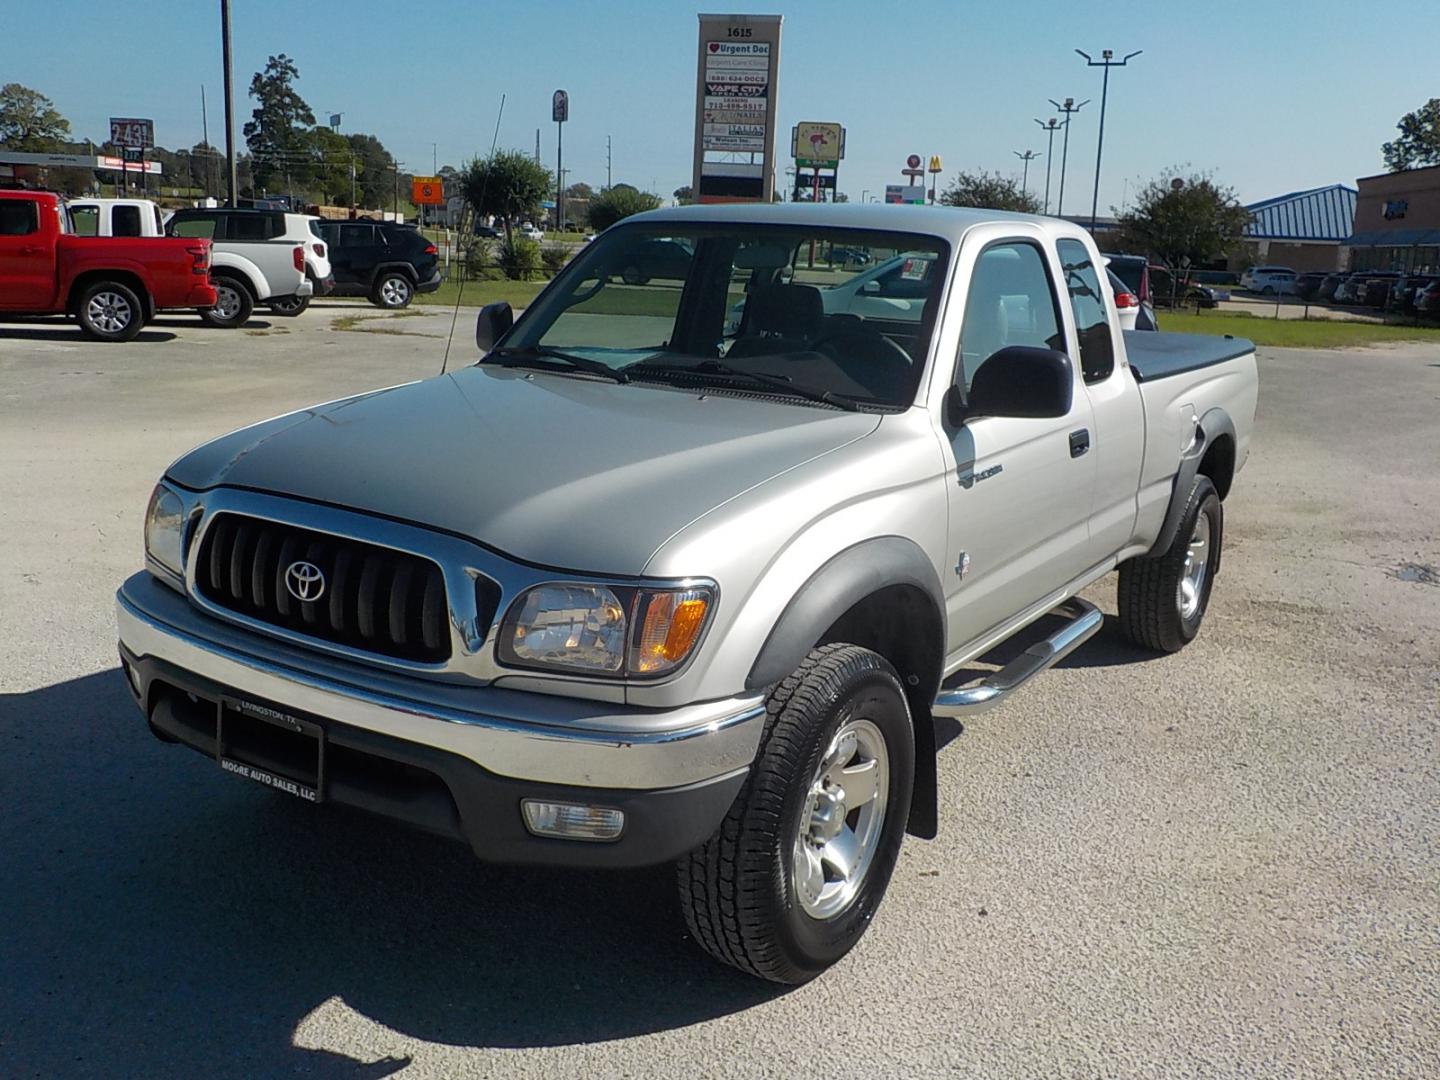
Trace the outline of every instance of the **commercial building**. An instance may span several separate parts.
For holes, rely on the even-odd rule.
[[[1396,270],[1418,272],[1440,272],[1440,165],[1361,178],[1357,181],[1359,190],[1352,233],[1345,240],[1351,251],[1350,268],[1361,270]]]
[[[1357,189],[1340,184],[1289,193],[1247,205],[1245,209],[1252,215],[1252,222],[1245,230],[1242,248],[1230,261],[1230,269],[1242,269],[1245,265],[1266,264],[1287,266],[1301,272],[1343,269],[1346,243],[1352,231],[1357,202]]]

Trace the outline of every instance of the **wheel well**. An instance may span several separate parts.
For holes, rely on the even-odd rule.
[[[237,284],[244,288],[249,295],[252,303],[258,302],[256,291],[250,280],[243,272],[227,267],[228,268],[212,269],[210,274],[211,278],[224,278]]]
[[[388,274],[395,273],[408,279],[412,285],[418,282],[418,275],[413,266],[403,263],[387,263],[376,267],[372,274],[372,287]]]
[[[1231,486],[1235,463],[1235,442],[1227,433],[1218,436],[1206,450],[1198,467],[1198,473],[1207,476],[1214,484],[1220,499],[1225,499]]]
[[[152,306],[151,298],[142,280],[133,272],[122,270],[93,270],[77,275],[70,287],[70,306],[73,312],[78,306],[79,298],[85,289],[98,281],[112,281],[124,285],[132,290],[148,311]]]
[[[933,703],[939,686],[943,651],[943,628],[940,615],[930,597],[922,589],[909,585],[895,585],[883,588],[867,596],[847,610],[825,631],[817,645],[844,642],[867,648],[885,657],[900,675],[915,723],[930,722]]]

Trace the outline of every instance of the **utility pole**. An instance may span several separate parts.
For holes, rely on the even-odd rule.
[[[1055,132],[1060,126],[1059,122],[1053,117],[1046,122],[1034,117],[1035,122],[1048,134],[1047,151],[1045,155],[1047,160],[1044,205],[1044,213],[1048,215],[1051,185],[1051,164],[1053,160],[1053,139]]]
[[[1097,146],[1097,155],[1092,199],[1091,228],[1092,235],[1095,229],[1098,205],[1098,190],[1100,179],[1106,105],[1108,93],[1108,75],[1111,67],[1125,67],[1129,60],[1141,54],[1144,50],[1138,50],[1127,54],[1121,59],[1117,61],[1113,59],[1113,51],[1109,49],[1102,50],[1102,60],[1096,61],[1081,49],[1074,50],[1085,59],[1089,67],[1101,66],[1104,70],[1102,85],[1102,99]]]
[[[1063,216],[1063,200],[1068,159],[1068,139],[1072,116],[1089,103],[1089,98],[1075,105],[1073,98],[1067,97],[1063,104],[1050,98],[1050,102],[1067,117],[1063,124],[1064,134],[1062,141],[1062,165],[1057,202],[1057,216]]]
[[[205,173],[205,194],[207,198],[210,196],[212,187],[212,157],[208,140],[208,111],[206,103],[206,94],[203,82],[201,86],[202,108],[202,142],[206,150]]]
[[[229,0],[221,0],[222,42],[225,106],[225,125],[228,189],[227,205],[233,209],[237,206],[237,172],[234,143],[233,87],[230,6]]]
[[[438,144],[432,141],[432,171],[431,175],[434,176],[438,174]]]
[[[607,135],[607,175],[606,186],[608,190],[612,183],[612,143],[611,136]]]
[[[1024,153],[1018,152],[1012,152],[1024,162],[1024,168],[1022,176],[1022,195],[1028,194],[1028,168],[1030,161],[1042,155],[1038,154],[1032,150],[1027,149]]]

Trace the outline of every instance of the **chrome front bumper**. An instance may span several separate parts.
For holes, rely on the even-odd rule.
[[[157,660],[244,694],[372,732],[459,755],[498,776],[542,783],[631,790],[674,788],[735,774],[749,767],[757,750],[765,716],[763,697],[756,695],[695,704],[669,710],[646,710],[612,703],[437,681],[369,667],[294,646],[218,620],[198,610],[179,594],[142,571],[126,581],[116,595],[120,644],[132,657]]]

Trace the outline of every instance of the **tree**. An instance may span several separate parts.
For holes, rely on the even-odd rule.
[[[1381,146],[1386,167],[1393,172],[1414,168],[1440,164],[1440,98],[1433,98],[1420,108],[1403,116],[1397,125],[1400,137]]]
[[[508,244],[512,242],[512,225],[521,218],[534,218],[552,188],[551,173],[530,155],[520,150],[500,151],[485,160],[476,159],[469,162],[462,171],[460,182],[461,191],[472,210],[479,215],[494,216],[502,221]]]
[[[0,88],[0,143],[17,152],[54,152],[59,143],[68,137],[71,125],[53,106],[51,100],[41,94],[18,83],[9,83]]]
[[[259,103],[242,130],[254,160],[255,182],[267,189],[278,176],[292,183],[306,184],[313,175],[306,145],[308,129],[316,123],[310,107],[293,87],[300,74],[293,60],[284,53],[269,57],[264,71],[254,73],[248,94]]]
[[[1239,202],[1233,189],[1217,184],[1209,173],[1194,172],[1182,177],[1183,168],[1175,168],[1139,187],[1131,209],[1118,215],[1124,249],[1157,258],[1170,268],[1182,271],[1225,255],[1238,244],[1252,216]]]
[[[661,204],[660,196],[647,192],[642,192],[629,184],[617,184],[604,190],[591,201],[588,214],[589,223],[596,231],[600,231],[631,215],[658,208]]]
[[[693,188],[689,185],[684,185],[674,190],[672,195],[678,205],[691,205],[694,201]]]
[[[594,196],[594,190],[588,183],[582,182],[575,182],[565,189],[565,196],[567,199],[580,200],[591,200]]]
[[[372,135],[356,133],[344,136],[355,162],[356,175],[357,203],[360,207],[376,208],[393,202],[396,163],[379,139]]]
[[[942,204],[955,207],[979,208],[1030,213],[1039,213],[1041,209],[1039,201],[1019,186],[1013,179],[1000,174],[981,171],[976,173],[960,172],[938,199]]]

